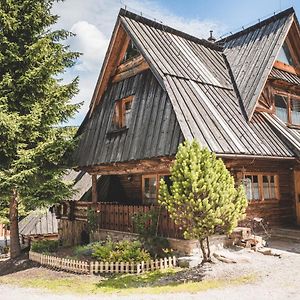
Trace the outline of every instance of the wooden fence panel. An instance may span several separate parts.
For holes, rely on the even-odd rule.
[[[104,262],[97,262],[99,261],[91,262],[73,260],[46,255],[41,254],[30,251],[29,254],[29,259],[33,261],[37,262],[44,266],[73,273],[86,274],[118,273],[126,273],[139,274],[151,270],[151,271],[161,269],[176,267],[177,265],[177,260],[175,256],[153,261],[154,260],[143,262],[134,263],[124,262],[110,262],[112,263]]]

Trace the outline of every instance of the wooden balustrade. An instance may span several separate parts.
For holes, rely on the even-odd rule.
[[[158,234],[165,237],[182,238],[182,232],[175,224],[170,218],[168,212],[164,209],[158,206],[132,205],[125,205],[114,203],[106,203],[102,202],[98,203],[97,212],[97,221],[99,228],[104,229],[114,230],[128,232],[136,232],[134,226],[132,218],[137,213],[145,213],[150,211],[154,209],[159,212],[158,223]]]

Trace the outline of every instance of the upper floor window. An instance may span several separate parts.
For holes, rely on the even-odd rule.
[[[291,66],[295,66],[295,63],[292,56],[288,46],[286,42],[285,41],[281,49],[280,50],[279,54],[277,59],[282,62],[286,64]]]
[[[275,94],[274,97],[275,114],[285,123],[289,125],[293,125],[300,126],[300,97],[290,94],[285,94],[279,93],[281,94]]]
[[[274,101],[275,109],[275,113],[283,122],[288,123],[288,101],[287,97],[281,95],[275,94]]]
[[[114,126],[118,129],[124,128],[128,128],[130,124],[132,108],[133,96],[130,96],[116,101],[114,109],[114,115],[113,120]]]
[[[273,200],[279,200],[279,180],[278,175],[270,174],[263,174],[265,173],[259,174],[260,173],[255,174],[249,173],[250,174],[245,174],[243,180],[243,184],[245,188],[247,199],[254,202],[256,201]]]

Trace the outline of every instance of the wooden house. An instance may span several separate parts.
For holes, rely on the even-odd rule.
[[[300,44],[300,29],[294,10],[291,8],[214,43],[190,35],[124,10],[120,11],[87,115],[78,131],[79,143],[75,156],[76,168],[91,175],[91,191],[87,199],[65,203],[60,215],[65,229],[71,223],[81,229],[86,219],[87,206],[95,209],[99,215],[99,228],[124,232],[134,230],[131,219],[132,213],[148,211],[151,205],[156,206],[160,178],[169,179],[169,169],[177,150],[178,145],[185,140],[195,139],[223,160],[237,182],[244,183],[249,202],[248,217],[259,216],[274,225],[300,224]],[[181,232],[168,217],[167,213],[161,210],[159,232],[168,237],[181,237]]]

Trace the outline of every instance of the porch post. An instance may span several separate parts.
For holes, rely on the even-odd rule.
[[[93,173],[92,178],[92,202],[95,206],[97,203],[97,197],[98,199],[97,190],[97,175],[94,175]]]

